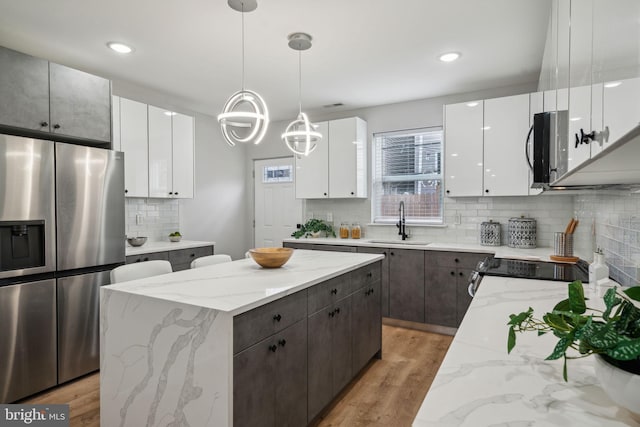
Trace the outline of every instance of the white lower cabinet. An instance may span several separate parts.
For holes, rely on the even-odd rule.
[[[353,117],[318,123],[318,130],[323,136],[317,147],[308,157],[296,156],[296,198],[310,199],[333,198],[362,198],[367,196],[367,169],[366,165],[367,157],[367,127],[365,121],[357,117]]]

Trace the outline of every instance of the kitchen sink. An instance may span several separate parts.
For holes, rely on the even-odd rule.
[[[368,243],[379,244],[402,245],[421,246],[425,246],[429,244],[429,242],[423,241],[406,240],[382,239],[372,239],[367,241]]]

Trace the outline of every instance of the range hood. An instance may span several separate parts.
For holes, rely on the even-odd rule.
[[[557,180],[550,184],[549,190],[589,188],[609,188],[613,186],[619,186],[640,185],[640,124],[624,135],[609,148],[599,153],[579,166],[567,173]]]

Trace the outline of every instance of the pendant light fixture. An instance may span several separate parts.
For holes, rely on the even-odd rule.
[[[286,145],[294,154],[307,156],[316,148],[318,143],[322,137],[321,133],[316,131],[317,126],[310,122],[307,115],[302,112],[301,103],[302,94],[301,63],[301,52],[310,48],[312,38],[309,34],[303,33],[294,33],[288,36],[288,44],[290,48],[298,51],[299,61],[299,113],[296,119],[289,124],[284,132],[281,136]]]
[[[242,16],[242,83],[241,90],[233,94],[226,102],[222,113],[217,116],[223,136],[230,146],[235,146],[237,142],[258,144],[262,141],[269,124],[269,116],[266,104],[261,96],[254,91],[245,89],[244,82],[245,73],[244,48],[244,13],[254,11],[257,7],[257,0],[228,0],[228,5],[235,10],[241,12]]]

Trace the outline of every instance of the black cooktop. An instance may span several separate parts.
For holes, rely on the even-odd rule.
[[[493,258],[484,261],[484,265],[479,268],[479,273],[484,275],[533,279],[570,282],[576,280],[580,280],[584,283],[588,283],[588,262],[581,260],[574,264],[524,260]]]

